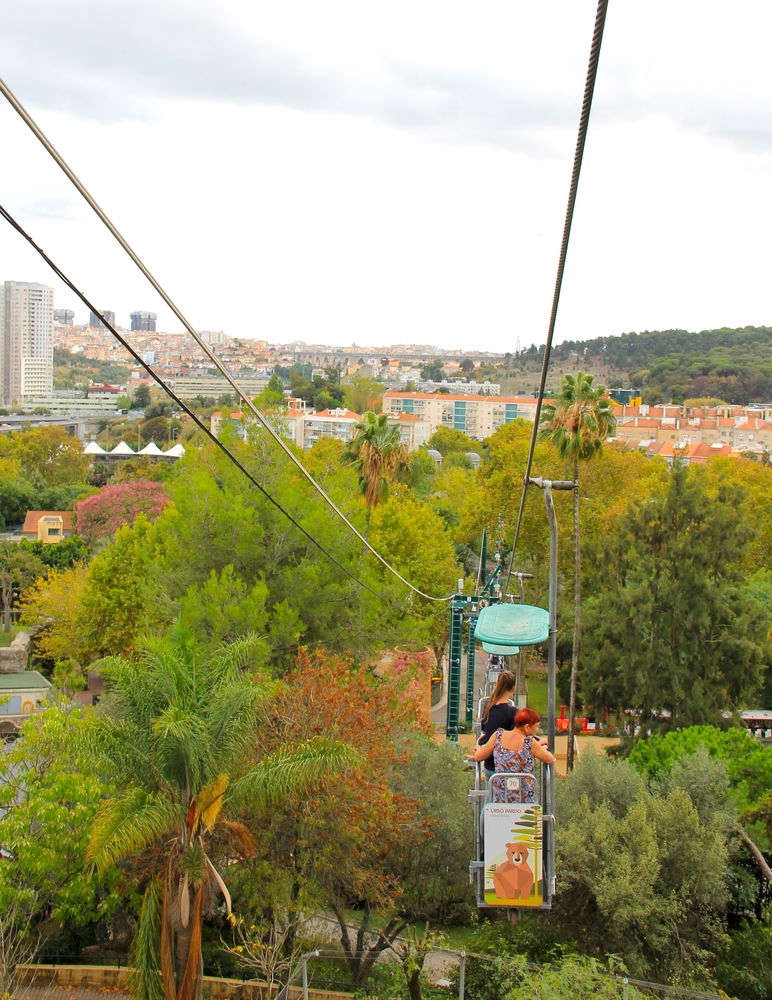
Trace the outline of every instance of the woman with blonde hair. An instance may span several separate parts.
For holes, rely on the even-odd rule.
[[[534,709],[522,708],[515,715],[515,728],[510,731],[500,728],[493,733],[485,744],[475,749],[474,759],[478,761],[493,758],[495,773],[518,773],[526,776],[520,778],[519,787],[509,788],[510,783],[494,774],[491,782],[493,802],[533,803],[535,793],[535,780],[533,773],[536,758],[548,764],[554,763],[556,757],[546,748],[547,741],[536,739],[541,717]]]

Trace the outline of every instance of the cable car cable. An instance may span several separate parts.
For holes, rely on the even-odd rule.
[[[204,353],[247,407],[327,504],[362,543],[387,569],[412,591],[425,599],[438,602],[450,601],[452,595],[436,597],[425,593],[408,581],[378,553],[316,481],[248,396],[239,386],[220,360],[190,323],[88,191],[2,78],[0,78],[0,91],[99,218],[108,230]]]
[[[342,564],[295,519],[254,477],[224,443],[213,434],[200,419],[152,369],[106,319],[102,314],[34,241],[4,207],[0,204],[0,213],[9,223],[33,248],[53,271],[101,321],[123,347],[134,359],[197,425],[265,497],[325,556],[360,586],[382,601],[388,604],[387,598],[376,592]]]
[[[514,536],[506,578],[503,583],[502,592],[507,593],[523,516],[539,425],[554,332],[578,187],[597,73],[608,4],[608,0],[598,0],[581,110],[562,239],[545,350],[532,432]]]

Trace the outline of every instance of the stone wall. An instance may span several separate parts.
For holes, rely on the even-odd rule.
[[[27,666],[31,641],[31,635],[26,632],[19,632],[12,641],[10,647],[0,647],[0,673],[4,674],[21,672],[27,670]]]
[[[110,992],[115,994],[128,993],[127,978],[131,970],[125,966],[45,965],[20,965],[17,970],[19,986],[34,986],[49,989],[57,988],[67,990],[83,989]],[[238,980],[209,977],[203,978],[203,996],[214,1000],[266,1000],[268,993],[267,985],[254,981],[245,982]],[[352,995],[348,993],[309,989],[309,1000],[352,1000]],[[290,990],[290,1000],[299,1000],[302,996],[302,988],[293,986]],[[273,987],[273,993],[277,991],[279,987]]]

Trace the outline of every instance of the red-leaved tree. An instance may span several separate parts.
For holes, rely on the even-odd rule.
[[[261,749],[266,751],[316,736],[339,740],[354,746],[365,762],[360,768],[343,773],[308,790],[302,802],[290,800],[274,809],[270,821],[255,831],[260,847],[260,861],[270,873],[281,872],[288,881],[287,895],[301,910],[330,909],[334,914],[353,987],[361,988],[380,954],[389,947],[409,921],[401,903],[406,856],[432,834],[433,820],[421,815],[419,802],[401,793],[394,775],[411,765],[410,736],[427,740],[430,727],[423,716],[423,699],[417,695],[416,672],[412,665],[379,678],[365,666],[324,652],[301,650],[295,670],[287,677],[285,690],[273,707],[272,719],[261,737]],[[267,908],[270,891],[261,886],[255,893]],[[358,907],[358,917],[351,914],[351,907]],[[287,903],[272,902],[276,909]]]
[[[76,504],[77,532],[91,545],[95,544],[99,539],[110,536],[122,525],[132,523],[139,514],[145,514],[150,521],[155,520],[170,501],[161,484],[149,481],[136,481],[106,486],[98,493]]]

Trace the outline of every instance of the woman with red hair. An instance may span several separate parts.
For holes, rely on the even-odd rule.
[[[516,713],[514,730],[498,729],[483,746],[477,746],[473,758],[478,761],[493,757],[496,772],[517,773],[531,776],[520,778],[519,788],[508,788],[507,784],[512,784],[496,774],[491,778],[492,802],[514,802],[533,803],[535,791],[535,779],[532,775],[536,758],[546,763],[554,763],[555,757],[546,747],[547,741],[536,739],[541,717],[534,709],[522,708]]]

